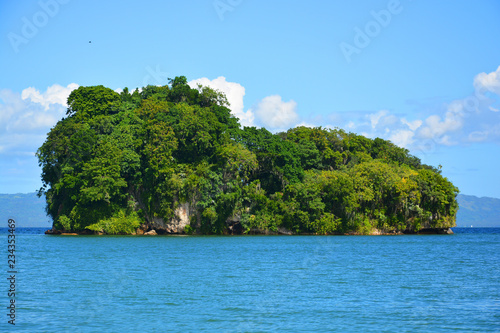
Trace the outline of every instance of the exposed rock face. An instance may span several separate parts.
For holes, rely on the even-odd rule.
[[[145,233],[143,234],[146,235],[157,235],[157,233],[154,229]]]
[[[54,228],[45,231],[45,234],[53,235],[57,235],[61,234],[61,231],[56,229],[53,227]]]
[[[292,235],[293,233],[293,232],[283,227],[279,227],[278,230],[278,234],[285,235]]]
[[[230,217],[226,220],[226,224],[228,228],[228,233],[231,234],[242,234],[243,232],[243,228],[240,222],[241,220],[241,216],[238,214]]]
[[[188,203],[183,203],[174,211],[174,216],[171,220],[166,222],[163,218],[155,217],[152,218],[151,225],[158,233],[162,233],[177,234],[184,233],[185,227],[190,224],[191,205]]]
[[[252,228],[254,229],[249,230],[248,234],[255,235],[293,235],[293,232],[289,230],[284,227],[279,227],[277,231],[273,231],[264,229]]]

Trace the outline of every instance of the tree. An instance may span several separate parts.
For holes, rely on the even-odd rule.
[[[71,92],[67,101],[68,107],[66,115],[71,116],[75,116],[80,120],[86,120],[99,115],[110,115],[119,112],[121,101],[120,95],[111,89],[100,85],[101,86],[83,87],[83,86]]]
[[[184,204],[189,206],[190,231],[203,233],[276,232],[285,228],[297,233],[331,234],[342,233],[369,233],[375,230],[414,232],[424,228],[444,228],[453,226],[458,206],[456,200],[458,189],[435,168],[423,164],[405,149],[379,138],[373,140],[341,129],[297,127],[275,135],[264,128],[242,127],[228,108],[229,104],[223,93],[208,87],[190,88],[184,75],[169,80],[169,85],[144,87],[131,93],[127,87],[119,94],[104,86],[81,87],[73,91],[68,98],[67,117],[62,119],[52,128],[37,154],[42,171],[42,186],[38,195],[46,194],[47,211],[53,219],[55,228],[68,231],[87,230],[112,234],[133,233],[139,224],[158,229],[177,219],[177,209]]]

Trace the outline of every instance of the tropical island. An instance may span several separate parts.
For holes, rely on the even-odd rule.
[[[67,114],[51,129],[37,154],[42,171],[42,186],[37,195],[46,197],[46,212],[53,220],[53,228],[46,233],[113,234],[388,234],[429,232],[446,233],[455,225],[458,189],[442,175],[440,169],[424,164],[407,150],[381,138],[371,139],[339,129],[298,127],[274,134],[264,128],[242,127],[231,113],[226,97],[220,92],[204,86],[192,90],[183,75],[170,80],[166,86],[149,86],[130,92],[126,87],[120,94],[103,86],[80,87],[69,94]]]

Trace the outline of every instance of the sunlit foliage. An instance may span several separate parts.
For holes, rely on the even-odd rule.
[[[102,86],[77,88],[69,95],[67,115],[52,128],[37,154],[42,171],[43,186],[38,193],[46,195],[47,211],[54,221],[54,228],[67,231],[89,230],[112,234],[132,233],[141,224],[150,224],[156,219],[171,220],[180,204],[189,203],[192,207],[190,232],[209,233],[290,231],[296,233],[325,234],[387,232],[414,232],[424,228],[447,228],[455,225],[457,188],[440,174],[440,170],[423,164],[406,150],[380,138],[374,140],[339,129],[297,127],[281,133],[273,134],[264,128],[242,127],[231,114],[224,94],[207,87],[190,88],[185,77],[175,77],[166,87],[148,86],[130,93],[126,87],[120,94]]]

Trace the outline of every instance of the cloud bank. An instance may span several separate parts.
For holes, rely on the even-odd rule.
[[[399,114],[386,110],[366,112],[335,112],[323,117],[311,120],[299,116],[297,103],[293,100],[285,101],[278,95],[273,95],[262,98],[245,112],[244,102],[245,88],[238,83],[226,81],[225,77],[219,77],[213,80],[202,78],[189,82],[191,87],[195,87],[198,83],[212,87],[225,93],[231,105],[232,113],[239,118],[242,125],[247,126],[262,126],[274,132],[283,131],[296,126],[320,126],[333,128],[338,127],[373,138],[380,137],[391,141],[397,145],[412,150],[425,150],[438,145],[443,145],[447,146],[483,142],[493,142],[500,143],[500,65],[495,71],[488,73],[484,72],[476,75],[473,79],[473,91],[470,96],[448,102],[439,106],[437,112],[412,119],[405,115]]]
[[[264,127],[274,129],[286,130],[290,127],[296,125],[299,120],[299,116],[296,111],[297,103],[292,100],[288,102],[283,101],[280,95],[274,95],[263,98],[255,108],[250,109],[251,112],[255,114],[258,121]]]
[[[228,81],[222,76],[215,79],[201,78],[188,82],[195,89],[198,83],[226,93],[231,111],[238,118],[243,126],[262,126],[273,132],[283,131],[296,126],[310,126],[337,127],[372,138],[379,137],[390,140],[397,145],[409,149],[412,153],[432,150],[438,145],[466,145],[474,143],[500,143],[500,65],[495,71],[479,73],[473,79],[473,92],[468,96],[440,105],[438,111],[416,118],[386,110],[362,112],[337,112],[311,119],[299,116],[297,103],[292,100],[284,101],[280,95],[273,95],[264,97],[245,110],[244,101],[245,89],[241,84]],[[67,98],[72,90],[78,88],[78,84],[73,83],[66,86],[55,84],[42,91],[30,86],[19,93],[6,89],[0,90],[0,173],[3,179],[12,176],[18,177],[27,173],[27,164],[32,170],[36,170],[36,160],[34,156],[36,150],[44,141],[49,130],[65,115]]]
[[[45,111],[49,110],[50,106],[56,104],[66,106],[66,102],[69,95],[73,90],[78,88],[80,86],[74,83],[73,83],[65,87],[55,84],[52,86],[48,87],[46,91],[42,93],[38,90],[32,87],[23,90],[21,96],[23,100],[29,100],[35,104],[39,104],[43,106]]]
[[[65,87],[56,84],[48,87],[46,91],[41,92],[33,87],[26,88],[20,94],[7,89],[0,90],[0,160],[1,178],[6,182],[11,176],[20,177],[24,179],[30,177],[37,164],[34,154],[44,141],[49,130],[65,115],[67,98],[72,90],[79,87],[73,83]]]
[[[72,83],[65,87],[56,84],[52,86],[48,87],[46,91],[42,92],[32,87],[24,89],[21,94],[5,89],[0,91],[0,151],[6,151],[7,147],[30,146],[41,144],[43,141],[34,143],[30,140],[18,140],[21,137],[40,135],[44,136],[53,125],[64,116],[66,109],[66,100],[72,90],[78,88],[77,84]],[[30,152],[35,152],[31,148]],[[12,139],[16,136],[18,139]]]
[[[433,149],[438,145],[450,146],[455,145],[465,145],[473,143],[489,142],[500,143],[500,66],[496,71],[489,73],[480,73],[473,78],[473,92],[468,96],[448,102],[438,106],[438,112],[425,115],[420,118],[408,120],[406,115],[397,114],[386,110],[381,110],[374,112],[355,112],[333,113],[328,116],[330,120],[328,127],[338,127],[373,138],[378,137],[390,140],[397,145],[415,151],[422,151]]]

